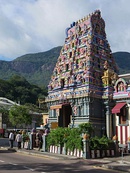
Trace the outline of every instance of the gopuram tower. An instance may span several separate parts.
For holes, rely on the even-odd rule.
[[[66,30],[66,37],[65,42],[62,48],[48,86],[48,97],[46,98],[46,102],[48,106],[49,112],[49,117],[48,121],[50,125],[54,124],[60,127],[76,127],[79,123],[91,122],[96,129],[96,134],[101,135],[106,132],[109,138],[111,135],[110,127],[111,121],[111,110],[113,90],[113,83],[117,78],[117,69],[116,64],[112,55],[110,47],[108,42],[106,38],[105,27],[105,23],[101,16],[101,12],[97,9],[94,13],[90,14],[82,19],[72,23]]]

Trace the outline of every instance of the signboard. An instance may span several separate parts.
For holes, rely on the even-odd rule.
[[[119,148],[126,148],[126,145],[124,144],[119,144]]]
[[[123,152],[126,147],[126,145],[124,144],[119,144],[120,151],[121,149],[122,151]]]
[[[58,127],[58,122],[51,122],[51,129],[54,129]]]

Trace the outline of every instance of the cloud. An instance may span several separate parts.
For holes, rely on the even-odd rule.
[[[64,1],[58,0],[8,0],[6,1],[0,0],[0,8],[1,12],[0,19],[0,55],[7,58],[12,59],[16,58],[19,56],[30,53],[41,52],[48,50],[56,46],[63,45],[65,38],[65,29],[74,21],[76,21],[89,14],[93,12],[97,9],[101,9],[101,14],[106,24],[106,32],[109,43],[113,52],[118,51],[126,51],[130,52],[129,47],[130,36],[129,32],[130,24],[129,20],[130,12],[129,10],[130,2],[129,0],[121,0],[86,0],[66,0]]]

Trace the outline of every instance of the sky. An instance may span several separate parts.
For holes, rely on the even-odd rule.
[[[130,0],[0,0],[0,59],[3,60],[10,61],[15,59],[23,55],[31,53],[45,52],[55,47],[64,45],[65,37],[65,29],[70,26],[71,23],[80,19],[87,15],[92,13],[97,9],[101,11],[101,15],[104,20],[106,25],[105,30],[107,35],[107,39],[110,45],[111,49],[113,53],[119,51],[130,52],[130,8]]]

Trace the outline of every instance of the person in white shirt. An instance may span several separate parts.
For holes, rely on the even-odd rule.
[[[14,134],[12,130],[9,135],[9,142],[10,148],[13,148],[14,138]]]
[[[15,139],[18,144],[17,147],[18,145],[18,149],[21,149],[22,136],[20,131],[16,136],[16,139]]]

